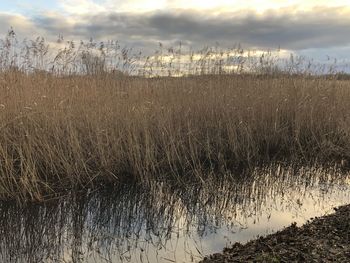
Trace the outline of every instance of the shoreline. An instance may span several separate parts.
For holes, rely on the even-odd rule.
[[[223,252],[214,254],[207,256],[200,262],[204,263],[213,262],[348,262],[350,255],[350,204],[334,208],[335,213],[319,217],[313,218],[303,225],[299,227],[294,223],[282,230],[264,237],[260,237],[243,245],[237,242],[230,247],[224,248]]]

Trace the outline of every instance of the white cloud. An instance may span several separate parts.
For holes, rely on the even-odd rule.
[[[59,0],[60,5],[62,6],[63,10],[69,14],[73,14],[78,15],[96,13],[102,12],[106,12],[108,10],[104,7],[103,3],[97,3],[92,0]]]
[[[157,10],[162,10],[167,8],[168,6],[168,0],[151,0],[153,1],[145,0],[124,0],[120,1],[110,0],[106,0],[106,5],[110,8],[114,8],[114,11],[136,12],[145,12]]]
[[[12,25],[20,38],[42,35],[47,39],[54,41],[60,33],[68,40],[86,40],[92,37],[99,40],[117,39],[129,46],[151,50],[157,45],[158,41],[170,46],[180,41],[196,48],[214,44],[216,41],[225,46],[229,46],[236,43],[241,43],[243,47],[261,49],[282,47],[291,50],[300,50],[314,48],[332,48],[350,45],[350,39],[348,34],[350,9],[346,7],[334,8],[326,8],[321,6],[346,5],[350,7],[350,0],[334,1],[308,1],[304,3],[300,0],[279,1],[275,0],[265,1],[259,5],[257,0],[250,1],[222,0],[211,1],[205,0],[108,0],[58,0],[62,9],[35,13],[25,16],[21,15],[0,13],[0,20],[2,27],[0,33],[5,34]],[[271,8],[278,8],[261,14],[257,11]],[[314,5],[321,5],[311,11],[304,11]]]
[[[27,17],[20,14],[10,13],[4,12],[0,12],[0,23],[2,26],[2,28],[0,32],[0,36],[3,37],[7,32],[9,29],[14,28],[17,35],[26,36],[24,37],[29,36],[30,32],[34,33],[35,31],[35,24]]]
[[[316,6],[329,7],[347,6],[350,5],[350,0],[336,0],[332,1],[326,0],[307,0],[309,1],[302,0],[267,0],[263,1],[259,0],[249,0],[245,1],[235,0],[214,0],[216,1],[208,0],[169,0],[168,3],[169,7],[185,9],[187,8],[200,9],[213,9],[218,8],[223,10],[223,9],[227,8],[227,11],[236,11],[242,9],[258,10],[280,9],[280,8],[293,7],[298,10],[308,10]]]
[[[271,10],[276,10],[286,8],[292,9],[295,11],[310,11],[316,7],[343,7],[350,6],[350,0],[336,0],[332,1],[326,0],[268,0],[264,1],[258,0],[249,0],[245,1],[235,0],[155,0],[59,0],[65,11],[71,14],[88,14],[108,11],[121,12],[145,12],[159,10],[183,9],[202,10],[209,10],[213,13],[228,12],[243,10],[249,10],[261,13]]]

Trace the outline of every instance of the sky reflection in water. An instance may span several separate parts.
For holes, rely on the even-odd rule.
[[[107,189],[86,194],[73,194],[46,204],[32,204],[22,205],[6,202],[0,203],[0,262],[188,262],[197,261],[205,255],[222,250],[224,246],[237,241],[245,242],[257,236],[273,232],[294,222],[301,224],[312,217],[319,216],[332,211],[332,207],[350,203],[350,176],[335,172],[304,168],[297,171],[290,169],[274,168],[256,170],[252,174],[241,176],[229,176],[220,179],[211,177],[204,183],[194,182],[185,186],[176,186],[166,182],[151,183],[147,185],[122,185],[112,189]]]

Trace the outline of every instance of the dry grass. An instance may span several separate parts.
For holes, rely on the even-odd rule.
[[[41,200],[46,195],[62,189],[95,185],[103,181],[118,181],[131,178],[145,182],[152,178],[164,177],[183,178],[202,175],[204,171],[222,172],[252,166],[270,161],[324,162],[330,163],[350,158],[350,82],[301,77],[261,78],[250,76],[230,76],[226,75],[148,79],[132,77],[118,77],[111,75],[56,77],[40,73],[28,76],[16,71],[0,74],[0,195],[4,198],[27,198]]]

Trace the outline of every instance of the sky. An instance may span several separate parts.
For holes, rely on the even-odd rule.
[[[180,42],[196,49],[217,44],[223,47],[230,47],[236,44],[240,44],[247,49],[263,50],[281,48],[286,51],[313,57],[317,59],[324,59],[330,57],[341,59],[350,59],[350,0],[288,0],[284,1],[276,0],[261,1],[211,0],[73,0],[34,1],[27,0],[1,0],[0,5],[0,36],[4,36],[9,29],[13,28],[19,38],[33,38],[37,36],[42,36],[49,41],[55,41],[59,35],[63,35],[66,40],[87,40],[91,38],[98,40],[118,40],[126,45],[147,51],[155,50],[160,42],[167,46],[173,46]]]

